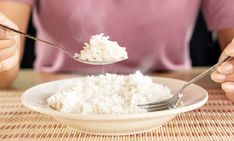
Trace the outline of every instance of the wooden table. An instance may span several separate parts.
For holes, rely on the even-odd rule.
[[[193,111],[181,114],[167,124],[162,127],[149,132],[140,134],[123,136],[104,136],[85,134],[70,130],[49,116],[32,111],[23,106],[20,101],[21,94],[28,88],[37,84],[49,81],[71,77],[76,77],[80,74],[55,74],[41,73],[30,70],[22,70],[19,75],[19,76],[11,88],[3,90],[0,90],[0,140],[40,140],[91,140],[112,140],[114,141],[121,140],[183,140],[187,141],[194,140],[230,140],[228,141],[234,140],[234,103],[230,102],[225,96],[219,85],[210,80],[210,76],[209,75],[196,83],[206,89],[209,93],[209,99],[206,105]],[[173,72],[148,74],[154,76],[158,76],[174,78],[184,80],[189,80],[203,71],[204,71],[204,68],[194,68],[193,70]]]

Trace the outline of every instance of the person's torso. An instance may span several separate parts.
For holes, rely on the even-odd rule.
[[[143,71],[152,70],[172,70],[188,68],[190,66],[190,62],[188,54],[188,43],[192,32],[193,26],[200,4],[200,0],[179,0],[175,1],[167,0],[150,0],[144,1],[136,0],[132,1],[128,0],[101,0],[97,1],[89,0],[49,0],[39,0],[35,8],[34,22],[38,32],[38,37],[45,39],[61,46],[74,53],[78,52],[82,49],[84,42],[89,42],[90,37],[95,34],[103,33],[107,36],[110,36],[110,39],[118,42],[120,46],[126,47],[129,57],[129,59],[120,63],[106,66],[94,66],[78,63],[62,52],[50,47],[42,43],[37,43],[37,58],[34,66],[39,70],[52,72],[55,71],[69,71],[92,72],[98,71],[121,72],[132,72],[138,69]]]

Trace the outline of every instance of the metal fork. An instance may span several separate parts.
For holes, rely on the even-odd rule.
[[[226,57],[226,58],[219,62],[214,65],[202,73],[191,80],[189,81],[185,84],[177,91],[175,95],[168,99],[167,99],[157,102],[143,104],[139,104],[138,106],[143,108],[147,110],[148,112],[152,112],[162,110],[173,108],[175,108],[179,106],[181,102],[181,99],[180,99],[183,95],[183,93],[184,89],[188,87],[191,84],[195,82],[203,77],[215,69],[219,66],[224,62],[232,58],[229,56]]]

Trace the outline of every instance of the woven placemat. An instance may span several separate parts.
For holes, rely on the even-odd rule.
[[[4,90],[0,91],[0,140],[47,140],[89,140],[87,141],[98,140],[112,141],[125,140],[127,141],[132,140],[138,141],[145,140],[174,140],[184,140],[188,141],[195,140],[219,140],[217,141],[226,140],[230,141],[234,139],[234,104],[225,98],[224,92],[220,88],[220,86],[211,82],[212,81],[204,80],[197,83],[209,91],[209,101],[202,107],[193,111],[181,114],[164,126],[149,132],[144,133],[140,134],[120,136],[108,136],[92,135],[73,131],[67,128],[49,116],[31,111],[23,106],[20,101],[20,97],[23,91],[19,90]]]

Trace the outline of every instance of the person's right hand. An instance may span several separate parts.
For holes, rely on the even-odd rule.
[[[0,72],[8,71],[9,70],[15,67],[19,64],[20,44],[20,36],[17,34],[11,31],[3,29],[0,26]],[[18,27],[9,19],[4,15],[1,12],[0,14],[0,23],[2,24],[18,30]]]

